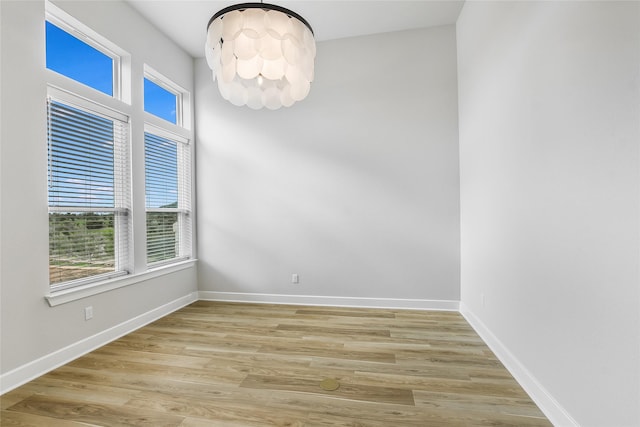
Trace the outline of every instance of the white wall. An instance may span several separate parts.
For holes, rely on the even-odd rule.
[[[457,308],[459,297],[459,205],[455,28],[451,26],[317,43],[316,74],[309,97],[291,108],[275,111],[238,108],[221,99],[205,61],[196,61],[196,111],[199,253],[199,287],[202,297],[288,302]],[[291,285],[291,273],[300,274],[300,285]]]
[[[457,22],[459,81],[461,193],[461,271],[462,309],[523,374],[518,380],[534,385],[535,397],[557,406],[550,408],[558,424],[565,425],[574,421],[583,426],[640,426],[640,253],[639,249],[640,187],[640,2],[467,2]]]
[[[42,1],[17,2],[1,1],[1,26],[1,168],[0,226],[1,272],[1,367],[4,381],[2,389],[15,385],[6,382],[24,380],[21,375],[36,374],[38,369],[47,369],[47,361],[31,364],[39,358],[51,355],[67,346],[78,345],[94,337],[135,319],[191,294],[196,291],[196,268],[191,267],[172,274],[54,307],[49,307],[44,297],[48,292],[48,236],[46,182],[47,178],[46,103],[44,32],[45,7]],[[193,63],[191,58],[145,21],[124,2],[55,2],[64,10],[133,55],[132,73],[134,84],[133,99],[137,106],[132,111],[133,134],[142,135],[142,75],[144,61],[188,90],[193,91]],[[94,307],[94,319],[85,323],[83,308],[90,305]],[[140,138],[134,140],[134,154],[138,152],[136,173],[140,173]],[[67,356],[73,355],[73,349],[67,349]],[[4,375],[12,371],[10,381]]]

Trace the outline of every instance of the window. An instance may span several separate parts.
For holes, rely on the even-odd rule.
[[[186,91],[156,71],[145,65],[144,74],[144,109],[147,113],[144,138],[145,152],[146,240],[147,266],[151,268],[189,258],[191,254],[191,220],[190,216],[191,172],[191,149],[188,137],[190,133],[183,128],[183,102],[188,97]]]
[[[114,96],[114,85],[117,68],[117,57],[112,54],[107,54],[107,48],[98,49],[95,41],[91,45],[77,38],[51,22],[46,21],[46,67],[51,70],[91,87],[110,96]],[[83,37],[88,41],[88,37]]]
[[[160,136],[151,131],[145,133],[145,176],[147,244],[147,263],[151,265],[190,256],[190,220],[189,216],[190,202],[189,198],[190,188],[189,148],[186,141],[179,142],[177,136],[172,139]]]
[[[192,257],[191,227],[191,130],[183,125],[190,122],[190,111],[182,106],[189,100],[188,92],[146,65],[134,70],[135,61],[123,50],[50,3],[46,2],[46,40],[47,112],[49,252],[50,302],[74,299],[89,294],[138,282],[141,273],[160,274],[186,265],[179,262]],[[144,94],[137,95],[131,88],[133,78],[144,80]],[[145,121],[132,123],[131,116],[144,110]],[[131,156],[131,147],[144,147],[144,156]],[[134,226],[146,229],[146,241],[136,241],[136,235],[144,240],[145,233],[134,232]],[[144,202],[131,197],[144,192],[146,196]],[[133,251],[134,246],[146,249],[146,259],[144,250]],[[144,177],[131,171],[141,171],[145,171]]]
[[[180,98],[177,94],[156,83],[145,76],[144,83],[144,110],[173,124],[178,124],[178,109]]]
[[[128,175],[128,125],[126,117],[111,113],[97,105],[86,107],[58,101],[53,97],[48,98],[48,179],[50,283],[52,288],[73,286],[78,280],[103,279],[127,273],[128,267],[127,241],[128,237]]]

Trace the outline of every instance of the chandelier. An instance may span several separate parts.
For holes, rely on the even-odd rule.
[[[260,109],[264,107],[275,110],[283,106],[288,107],[308,96],[314,75],[314,59],[317,52],[312,28],[306,20],[291,10],[275,5],[263,3],[244,3],[227,7],[214,14],[208,24],[205,51],[206,60],[213,73],[213,77],[223,98],[238,106],[246,105],[253,109]]]

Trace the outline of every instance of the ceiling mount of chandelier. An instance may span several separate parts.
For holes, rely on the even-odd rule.
[[[238,106],[246,105],[254,109],[268,108],[274,110],[283,106],[288,107],[303,99],[308,95],[314,76],[314,63],[316,49],[313,30],[306,20],[291,10],[275,5],[263,3],[242,3],[225,8],[214,14],[208,24],[205,54],[209,66],[223,98]]]

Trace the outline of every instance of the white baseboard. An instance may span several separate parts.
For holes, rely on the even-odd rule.
[[[527,369],[489,329],[480,319],[473,314],[463,302],[460,302],[460,312],[468,322],[503,364],[510,373],[529,395],[551,422],[557,427],[580,427],[577,422],[540,383]]]
[[[156,320],[193,302],[197,301],[198,297],[197,291],[191,293],[108,329],[33,361],[19,367],[0,376],[0,395],[5,393],[79,357]]]
[[[199,291],[199,300],[217,301],[261,303],[297,305],[324,306],[335,306],[369,308],[398,309],[437,310],[450,311],[459,311],[459,301],[447,300],[403,299],[381,298],[344,297],[328,296],[288,295],[275,294],[242,293],[207,291]]]

